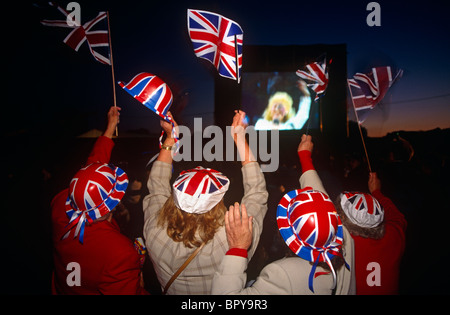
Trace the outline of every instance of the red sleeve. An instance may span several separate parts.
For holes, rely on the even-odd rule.
[[[376,190],[371,193],[380,203],[384,210],[384,218],[386,233],[391,233],[387,230],[393,229],[399,233],[403,240],[405,239],[405,231],[406,233],[407,222],[404,216],[390,199],[382,194],[380,190]]]
[[[307,150],[301,150],[303,151],[298,151],[298,154],[300,161],[302,169],[302,173],[303,173],[309,170],[315,170],[314,166],[313,165],[311,156],[311,152]]]
[[[112,150],[114,146],[114,144],[113,140],[109,138],[104,136],[100,136],[96,141],[92,150],[87,160],[86,165],[97,162],[105,163],[109,163],[111,155]]]
[[[231,255],[243,257],[243,258],[247,258],[248,257],[248,253],[246,249],[234,248],[230,248],[226,253],[226,255]]]

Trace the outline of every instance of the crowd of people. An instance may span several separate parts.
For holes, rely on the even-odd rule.
[[[284,183],[281,177],[273,183],[270,176],[263,173],[245,138],[245,113],[237,110],[230,125],[241,163],[241,174],[226,172],[200,166],[176,172],[172,157],[175,141],[172,137],[172,124],[161,120],[161,126],[166,135],[157,158],[144,176],[125,171],[109,162],[114,145],[113,134],[119,120],[120,108],[111,107],[105,132],[96,141],[86,163],[73,177],[68,188],[57,194],[51,203],[52,213],[53,270],[51,284],[53,294],[240,294],[398,294],[401,261],[405,250],[407,221],[390,198],[382,194],[382,185],[377,173],[368,174],[364,186],[357,189],[328,192],[330,176],[317,171],[313,159],[314,145],[311,135],[302,135],[297,150],[301,176],[293,181],[292,170]],[[83,273],[78,282],[68,281],[68,277],[78,277],[68,265],[76,261]],[[231,192],[231,186],[243,187],[243,197]],[[144,244],[136,247],[135,237],[142,237]]]

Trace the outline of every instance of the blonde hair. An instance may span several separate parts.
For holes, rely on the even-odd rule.
[[[178,208],[175,204],[172,196],[170,196],[161,209],[158,214],[158,226],[162,227],[167,226],[167,235],[176,242],[182,242],[187,248],[198,247],[204,242],[207,242],[212,239],[219,228],[224,225],[224,215],[227,210],[224,204],[223,199],[208,212],[201,214],[195,214],[186,212]]]
[[[292,106],[293,102],[292,98],[288,93],[284,92],[277,92],[274,94],[269,98],[268,105],[265,110],[263,114],[264,119],[270,121],[272,120],[272,110],[275,104],[280,103],[282,103],[285,107],[288,115],[284,116],[282,123],[283,122],[284,122],[291,118],[291,117],[295,116],[295,111],[293,107]]]

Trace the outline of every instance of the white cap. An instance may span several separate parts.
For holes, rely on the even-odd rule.
[[[345,215],[349,218],[351,222],[361,227],[368,228],[372,228],[376,227],[382,223],[384,218],[384,211],[382,207],[376,199],[372,195],[364,193],[354,192],[345,192],[340,195],[340,203]]]
[[[229,187],[229,179],[221,173],[215,170],[199,166],[194,169],[181,172],[180,174],[173,184],[173,198],[177,207],[184,211],[189,213],[202,214],[207,212],[220,202]]]

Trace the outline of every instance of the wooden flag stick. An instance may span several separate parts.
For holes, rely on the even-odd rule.
[[[355,104],[353,101],[353,95],[352,90],[348,84],[348,82],[347,80],[348,89],[350,92],[350,96],[352,100],[353,110],[355,112],[356,122],[358,124],[359,132],[360,136],[361,134],[361,139],[363,143],[364,151],[366,154],[367,164],[369,167],[369,172],[372,173],[372,169],[370,166],[370,164],[369,155],[367,154],[366,143],[364,140],[364,139],[361,128],[361,124],[359,123],[359,119],[358,114],[356,111]]]
[[[358,115],[357,114],[355,106],[354,107],[353,97],[350,86],[349,85],[350,96],[351,94],[352,103],[354,111],[358,126],[362,141],[366,157],[368,165],[369,171],[371,174],[372,172],[372,171],[369,158],[368,155],[365,143],[361,128]]]
[[[315,100],[311,105],[309,113],[308,122],[307,121],[306,135],[309,135],[310,122],[312,118],[311,116],[313,113],[312,109],[313,109],[314,104],[316,104]],[[319,100],[320,102],[320,99]],[[300,108],[299,109],[300,111]]]
[[[359,121],[359,120],[358,116],[356,116],[358,121],[357,123],[358,123],[359,130],[361,137],[365,153],[368,165],[369,171],[371,174],[372,172],[371,166],[367,151],[364,139],[361,128]],[[355,113],[356,115],[356,110],[355,109]]]
[[[234,36],[235,50],[235,63],[236,77],[237,87],[236,98],[237,100],[236,101],[239,109],[241,109],[241,104],[240,89],[240,85],[239,66],[239,61],[237,37],[236,33]]]
[[[112,47],[111,36],[110,26],[109,11],[107,11],[108,32],[110,51],[110,58],[112,75],[113,95],[113,99],[114,107],[117,107],[116,100],[115,80],[114,68],[113,57]],[[118,128],[116,125],[116,136],[118,136]]]
[[[240,81],[239,76],[239,66],[238,57],[239,59],[238,52],[237,37],[236,33],[234,36],[235,46],[235,52],[236,68],[236,79],[239,86]]]

